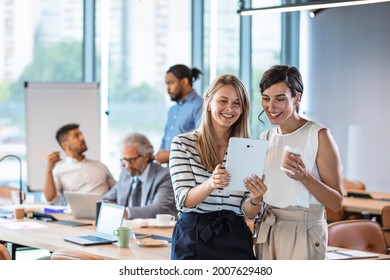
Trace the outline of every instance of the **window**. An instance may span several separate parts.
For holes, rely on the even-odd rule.
[[[191,66],[191,0],[143,1],[130,1],[110,0],[109,5],[109,28],[108,32],[109,44],[109,60],[108,69],[102,69],[100,73],[108,70],[108,165],[114,176],[118,178],[120,170],[120,142],[126,134],[133,132],[139,132],[144,134],[149,138],[156,152],[159,148],[164,131],[168,108],[172,105],[167,93],[165,83],[165,74],[169,67],[179,63]],[[97,34],[103,34],[105,26],[101,26],[101,22],[97,22]],[[97,56],[101,52],[101,48],[97,48]],[[101,9],[98,4],[97,10]]]
[[[182,63],[191,67],[191,0],[154,0],[142,1],[96,0],[96,78],[101,84],[102,103],[109,113],[107,120],[107,144],[103,153],[108,155],[105,162],[117,179],[120,171],[120,142],[129,132],[139,132],[145,134],[151,141],[156,152],[159,149],[169,107],[173,105],[166,91],[165,80],[166,69],[175,64]],[[26,180],[25,151],[24,82],[79,82],[83,80],[83,0],[2,0],[0,4],[0,84],[0,158],[7,154],[14,154],[22,158],[24,171],[22,179]],[[204,5],[203,88],[202,95],[212,80],[222,73],[230,73],[239,76],[240,19],[237,0],[204,0]],[[269,14],[252,17],[252,85],[248,90],[251,95],[252,109],[251,121],[252,135],[257,139],[259,132],[270,126],[264,115],[265,126],[258,122],[257,117],[261,110],[261,99],[258,86],[261,75],[269,66],[280,63],[281,43],[281,14]],[[17,160],[8,159],[0,164],[0,184],[18,184]],[[252,7],[259,7],[263,1],[252,0]],[[279,4],[281,0],[272,0],[271,5]]]
[[[262,110],[261,101],[261,97],[259,87],[260,80],[264,72],[270,67],[281,62],[281,40],[282,36],[281,31],[281,13],[264,13],[266,14],[252,16],[252,88],[251,92],[252,96],[251,101],[251,127],[252,137],[257,138],[261,132],[273,126],[269,122],[265,114],[262,114],[261,119],[264,123],[264,124],[258,120],[258,116]],[[258,0],[252,0],[252,7],[261,7],[264,1]],[[280,4],[281,0],[274,0],[269,6],[275,6]]]
[[[239,77],[239,56],[240,36],[239,32],[240,16],[237,12],[237,0],[206,0],[204,7],[204,61],[205,69],[203,69],[204,75],[204,91],[206,91],[211,82],[218,76],[225,73],[233,74]]]
[[[32,0],[28,1],[18,0],[10,0],[8,1],[0,1],[0,54],[0,158],[8,154],[18,155],[23,161],[23,179],[26,180],[25,152],[24,85],[24,81],[49,82],[70,82],[82,80],[82,65],[83,5],[81,0]],[[17,161],[11,159],[1,162],[0,184],[18,185],[19,175]]]

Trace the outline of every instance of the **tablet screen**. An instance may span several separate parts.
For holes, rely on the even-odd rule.
[[[263,174],[264,167],[268,146],[268,142],[264,140],[232,137],[229,141],[227,160],[226,167],[231,175],[231,181],[228,187],[229,189],[234,190],[247,191],[243,182],[245,178],[254,174],[258,175],[261,178]]]

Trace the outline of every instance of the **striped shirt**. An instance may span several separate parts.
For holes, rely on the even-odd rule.
[[[191,189],[201,184],[210,178],[212,174],[202,164],[196,146],[197,136],[196,131],[189,132],[179,135],[174,138],[171,146],[169,166],[175,195],[176,206],[180,212],[190,212],[205,213],[224,210],[229,210],[234,212],[239,215],[244,215],[241,209],[243,200],[248,197],[249,192],[240,191],[234,190],[230,191],[228,187],[213,190],[205,200],[194,208],[188,208],[184,207],[184,202],[189,191]],[[227,153],[226,152],[222,165],[225,168]]]

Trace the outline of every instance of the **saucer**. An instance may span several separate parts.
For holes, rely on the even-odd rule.
[[[155,219],[154,221],[152,221],[150,225],[154,227],[163,228],[167,228],[174,227],[174,226],[176,223],[176,221],[172,221],[168,224],[162,224],[158,223]]]
[[[169,242],[165,240],[161,240],[149,238],[142,238],[144,239],[137,240],[137,244],[141,247],[153,247],[166,246],[170,243]]]
[[[144,228],[150,226],[151,222],[155,219],[146,219],[136,218],[138,219],[134,219],[127,223],[130,227],[137,228]]]

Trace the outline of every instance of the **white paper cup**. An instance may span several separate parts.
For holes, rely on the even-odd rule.
[[[292,155],[290,154],[294,154],[302,156],[302,149],[294,147],[293,147],[286,145],[284,148],[284,152],[282,162],[282,166],[281,164],[280,169],[289,173],[292,175],[296,174],[295,173],[294,171],[286,168],[285,165],[286,160]]]

